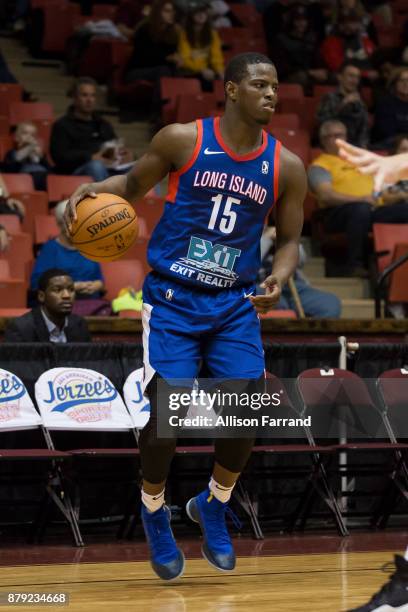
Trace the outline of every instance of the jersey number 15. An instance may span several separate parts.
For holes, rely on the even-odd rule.
[[[237,217],[237,213],[230,208],[234,205],[238,205],[242,202],[238,199],[230,196],[228,196],[225,203],[218,226],[220,231],[225,234],[229,234],[233,231]],[[223,194],[219,194],[210,199],[214,204],[208,226],[209,230],[214,230],[216,226],[223,198]]]

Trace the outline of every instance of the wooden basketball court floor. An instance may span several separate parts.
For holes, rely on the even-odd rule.
[[[70,598],[68,607],[38,605],[0,606],[0,610],[45,610],[61,609],[70,612],[253,612],[343,612],[365,602],[388,578],[389,574],[381,570],[382,566],[392,560],[395,552],[403,552],[408,541],[408,531],[387,533],[361,533],[343,539],[332,535],[277,536],[261,541],[244,538],[234,539],[238,556],[237,567],[233,573],[219,573],[200,558],[200,541],[180,539],[180,544],[186,554],[187,560],[183,577],[171,583],[164,583],[155,577],[147,560],[147,549],[143,542],[92,544],[81,550],[68,546],[0,547],[0,599],[6,593],[68,593]]]

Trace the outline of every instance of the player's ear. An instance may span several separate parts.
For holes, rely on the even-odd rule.
[[[38,290],[37,297],[38,301],[41,305],[44,304],[45,300],[45,292],[42,290]]]
[[[231,99],[232,101],[236,101],[238,88],[237,84],[231,81],[227,81],[225,85],[225,91],[227,98]]]

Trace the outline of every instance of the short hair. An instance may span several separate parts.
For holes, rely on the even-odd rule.
[[[93,85],[97,90],[98,86],[98,85],[95,79],[88,77],[84,76],[79,78],[75,80],[69,89],[68,88],[67,96],[70,97],[74,98],[77,94],[79,89],[82,85]]]
[[[249,65],[258,64],[268,64],[275,68],[274,64],[266,55],[254,52],[249,52],[236,55],[230,61],[226,67],[224,75],[224,85],[229,81],[236,83],[240,83],[247,73]]]
[[[360,72],[361,74],[361,68],[352,60],[348,60],[344,61],[339,70],[339,73],[343,73],[346,68],[351,67],[358,69]]]
[[[344,123],[339,120],[333,119],[329,120],[327,120],[323,122],[320,126],[319,131],[319,140],[320,140],[325,137],[327,132],[328,128],[334,125],[339,125],[344,128],[347,133],[347,128]]]
[[[63,217],[67,203],[68,203],[68,199],[65,199],[56,204],[56,205],[53,210],[56,220],[59,226],[61,226],[63,221]]]
[[[65,270],[57,268],[50,268],[42,273],[39,278],[38,283],[38,289],[45,292],[51,279],[60,276],[67,276],[71,278],[71,275]]]

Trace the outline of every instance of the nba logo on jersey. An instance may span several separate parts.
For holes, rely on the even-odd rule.
[[[268,174],[269,170],[269,162],[267,161],[263,161],[262,164],[262,174]]]
[[[171,289],[167,289],[166,294],[166,299],[169,301],[171,301],[173,298],[174,291]]]

